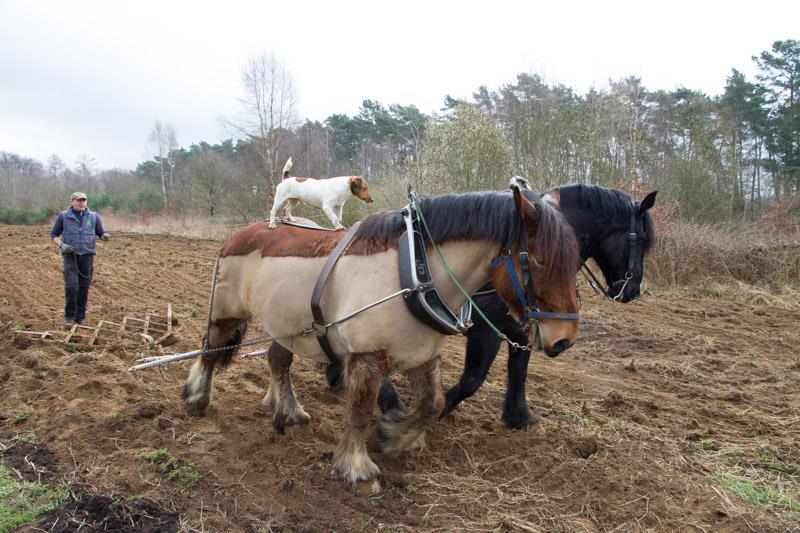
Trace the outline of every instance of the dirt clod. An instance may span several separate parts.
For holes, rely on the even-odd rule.
[[[624,403],[624,399],[621,393],[615,389],[611,389],[606,396],[604,402],[607,406],[612,407],[620,405]]]

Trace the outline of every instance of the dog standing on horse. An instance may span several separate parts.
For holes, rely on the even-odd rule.
[[[292,208],[302,203],[311,206],[322,209],[329,219],[336,230],[344,229],[342,222],[342,211],[345,203],[352,195],[367,203],[373,202],[366,180],[359,176],[342,176],[324,179],[312,179],[304,177],[291,177],[292,159],[288,158],[283,170],[283,178],[276,188],[275,196],[269,219],[269,229],[277,229],[276,216],[279,209],[283,206],[286,219],[290,222],[294,220],[291,213]]]

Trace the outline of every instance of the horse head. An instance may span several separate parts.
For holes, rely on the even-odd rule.
[[[512,181],[511,185],[516,213],[520,222],[517,234],[525,238],[510,239],[501,254],[507,254],[509,268],[501,268],[496,259],[491,278],[499,296],[508,306],[514,317],[530,326],[535,322],[537,327],[529,327],[529,337],[539,334],[545,354],[554,357],[574,344],[578,333],[578,321],[577,314],[580,306],[574,281],[580,264],[580,258],[576,239],[572,229],[558,209],[546,202],[542,201],[540,197]],[[529,264],[529,276],[525,275],[525,261]]]
[[[631,199],[630,214],[624,224],[607,233],[599,243],[593,255],[608,284],[607,294],[609,298],[625,303],[637,299],[640,293],[644,270],[644,255],[653,243],[654,232],[652,219],[648,211],[654,206],[657,190],[645,195],[643,200],[637,204]]]

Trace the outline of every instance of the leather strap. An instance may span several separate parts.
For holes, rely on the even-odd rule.
[[[332,363],[339,363],[339,360],[332,348],[327,338],[324,326],[325,322],[323,314],[319,304],[325,288],[328,279],[339,258],[352,240],[361,222],[359,221],[350,227],[328,258],[325,263],[320,273],[313,290],[311,301],[311,309],[314,321],[314,332],[318,342],[323,351]]]

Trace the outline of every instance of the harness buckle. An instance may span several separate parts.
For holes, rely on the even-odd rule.
[[[313,322],[309,332],[313,332],[316,335],[322,335],[324,336],[327,332],[327,325],[314,321]]]

